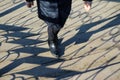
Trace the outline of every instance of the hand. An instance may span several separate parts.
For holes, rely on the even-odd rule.
[[[84,1],[84,7],[87,12],[91,9],[92,1]]]
[[[30,8],[34,5],[34,2],[26,2],[27,7]]]

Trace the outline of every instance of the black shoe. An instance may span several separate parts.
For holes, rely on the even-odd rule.
[[[58,42],[56,41],[52,41],[48,40],[48,44],[51,52],[53,56],[57,57],[58,59],[61,55],[59,54],[58,47]]]

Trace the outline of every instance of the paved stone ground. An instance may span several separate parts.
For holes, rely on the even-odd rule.
[[[57,59],[53,56],[50,53],[47,43],[47,27],[45,23],[41,20],[38,19],[37,15],[37,11],[36,4],[33,8],[29,9],[25,6],[24,0],[0,0],[0,56],[0,76],[1,74],[0,80],[120,80],[120,0],[94,0],[93,3],[91,11],[89,13],[85,12],[84,8],[83,7],[83,2],[79,0],[73,0],[71,13],[65,25],[62,29],[59,34],[59,36],[61,43],[61,53],[65,52],[62,58],[63,59]]]

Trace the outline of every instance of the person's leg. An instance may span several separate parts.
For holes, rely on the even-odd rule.
[[[58,45],[57,44],[58,40],[57,35],[61,28],[63,27],[66,20],[70,12],[71,6],[71,0],[37,0],[38,9],[38,13],[39,17],[40,18],[47,23],[48,27],[48,44],[52,53],[58,55],[59,55],[57,48]]]
[[[59,47],[58,42],[58,37],[57,36],[60,30],[64,25],[70,13],[71,7],[71,0],[66,0],[68,1],[64,0],[58,0],[58,4],[57,2],[58,6],[57,9],[58,7],[57,12],[51,12],[53,13],[50,14],[54,13],[55,16],[55,13],[57,14],[56,21],[57,19],[57,24],[56,22],[52,22],[46,21],[46,22],[48,26],[48,44],[52,53],[58,57],[62,56],[61,55],[60,51],[59,53],[58,45]]]
[[[59,14],[58,12],[59,16],[59,23],[61,26],[62,27],[63,27],[70,13],[71,9],[72,0],[58,0],[58,6],[59,10],[58,8]]]
[[[59,30],[60,32],[61,26],[59,25],[54,23],[48,22],[46,22],[48,26],[48,32],[47,30],[48,34],[48,44],[50,48],[51,53],[57,57],[58,57],[62,56],[59,54],[58,43],[58,35],[57,37]]]
[[[58,4],[58,0],[37,0],[38,10],[39,19],[40,17],[48,26],[48,32],[47,30],[48,34],[48,43],[50,50],[52,53],[52,54],[59,55],[58,52],[57,48],[57,44],[58,38],[57,40],[57,35],[60,30],[59,19],[59,13],[58,9],[59,11]]]
[[[61,26],[55,23],[46,22],[48,26],[48,39],[51,40],[56,40],[58,38],[57,35],[61,28]]]

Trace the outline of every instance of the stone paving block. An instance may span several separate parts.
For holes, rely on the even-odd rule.
[[[62,59],[57,59],[52,55],[50,53],[47,43],[47,26],[43,21],[38,18],[37,11],[36,3],[35,1],[35,6],[30,9],[28,9],[25,5],[25,1],[23,0],[1,0],[0,3],[0,43],[1,41],[0,48],[0,80],[120,80],[120,76],[119,78],[120,72],[120,1],[118,0],[94,0],[92,5],[92,9],[88,12],[85,12],[84,8],[83,7],[83,2],[78,0],[73,0],[72,3],[72,7],[71,12],[64,26],[61,30],[58,36],[61,42],[60,46],[61,52],[65,54],[60,58]]]

